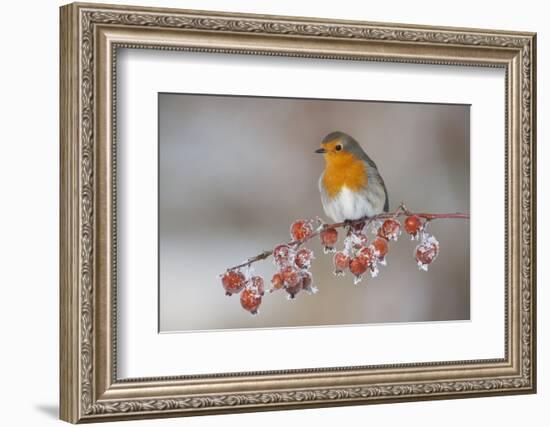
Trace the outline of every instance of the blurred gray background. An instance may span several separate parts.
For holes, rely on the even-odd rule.
[[[341,130],[355,137],[378,166],[388,188],[391,211],[403,200],[411,210],[429,212],[469,212],[469,105],[454,105],[288,99],[176,94],[159,94],[159,328],[161,332],[218,329],[280,327],[427,321],[465,320],[470,318],[469,222],[464,220],[438,220],[429,227],[441,244],[440,254],[427,273],[418,270],[413,253],[416,244],[404,235],[391,245],[387,267],[382,267],[378,278],[368,278],[355,287],[351,274],[339,279],[332,274],[332,255],[324,255],[317,240],[308,245],[317,255],[312,267],[317,294],[300,293],[294,301],[287,301],[285,291],[264,296],[259,315],[253,316],[241,308],[238,295],[226,297],[217,274],[251,256],[289,239],[289,227],[294,219],[324,217],[318,190],[318,180],[324,166],[323,156],[314,153],[322,138],[331,131]],[[271,258],[256,264],[256,272],[263,276],[268,287],[274,268]]]

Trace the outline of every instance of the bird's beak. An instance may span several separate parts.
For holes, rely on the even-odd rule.
[[[320,149],[315,150],[315,153],[322,153],[320,154],[326,153],[326,149],[322,148],[318,148]]]

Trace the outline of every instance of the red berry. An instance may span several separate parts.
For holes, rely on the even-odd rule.
[[[356,257],[350,261],[350,270],[355,277],[354,279],[354,283],[357,284],[362,280],[363,276],[363,275],[367,269],[367,265],[363,263],[363,262],[360,258]]]
[[[415,250],[415,257],[418,265],[421,270],[427,271],[428,265],[432,263],[438,255],[439,251],[439,242],[433,236],[429,236],[418,245]]]
[[[302,269],[308,269],[311,265],[311,260],[314,258],[313,253],[314,252],[307,248],[302,248],[296,253],[295,262],[296,266]]]
[[[292,267],[290,266],[285,268],[285,269],[281,271],[283,278],[285,286],[286,287],[292,287],[296,286],[299,282],[299,277],[298,272]]]
[[[281,273],[284,280],[284,287],[288,294],[290,298],[294,298],[295,295],[301,290],[301,286],[302,282],[301,279],[301,275],[294,268],[289,266],[284,269]]]
[[[411,215],[406,218],[404,222],[404,228],[406,232],[410,235],[414,237],[416,237],[418,233],[422,227],[422,222],[419,216],[415,215]]]
[[[338,238],[338,233],[336,229],[331,227],[324,230],[320,233],[320,238],[323,245],[325,249],[325,252],[329,252],[333,250],[335,245],[336,245]]]
[[[362,262],[365,266],[366,267],[370,268],[374,263],[375,259],[374,248],[369,246],[370,247],[365,247],[360,250],[357,254],[356,259],[357,259]]]
[[[248,289],[255,292],[259,295],[264,295],[264,281],[262,277],[258,276],[253,276],[249,281],[247,288]]]
[[[349,258],[344,252],[340,251],[336,252],[333,258],[334,265],[335,267],[335,271],[334,271],[336,275],[343,275],[344,271],[348,268],[349,264]]]
[[[379,259],[383,259],[387,253],[388,251],[388,242],[385,238],[378,236],[374,239],[374,240],[372,244],[373,247],[376,255]]]
[[[367,269],[367,265],[358,257],[354,257],[350,262],[349,266],[350,270],[356,277],[360,277]]]
[[[252,314],[256,314],[261,303],[262,297],[251,289],[246,289],[241,293],[240,298],[241,306]]]
[[[238,271],[232,270],[225,273],[222,278],[222,284],[228,296],[240,292],[244,288],[245,284],[245,278],[243,274]]]
[[[378,231],[378,235],[388,240],[397,240],[400,233],[400,222],[395,219],[391,218],[384,221],[384,222]]]
[[[282,244],[277,246],[273,249],[273,255],[275,263],[280,267],[288,266],[291,262],[292,255],[292,251],[290,247],[286,244]]]
[[[280,273],[275,273],[272,278],[271,283],[272,283],[272,287],[270,290],[270,292],[283,288],[284,284],[284,280],[282,274]]]
[[[313,234],[314,230],[313,224],[311,220],[296,220],[291,226],[291,231],[290,229],[291,237],[295,240],[302,240],[308,237]]]

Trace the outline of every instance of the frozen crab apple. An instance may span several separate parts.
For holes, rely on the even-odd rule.
[[[295,264],[298,268],[303,269],[309,269],[311,265],[311,262],[314,257],[313,251],[307,248],[302,248],[297,251],[295,259]]]
[[[276,290],[282,289],[284,285],[284,281],[283,276],[281,273],[275,273],[273,276],[271,281],[272,285],[270,292],[272,292]]]
[[[385,238],[378,236],[374,239],[374,240],[372,244],[374,251],[375,255],[377,256],[379,260],[383,260],[388,252],[389,247],[388,246],[388,242]]]
[[[379,271],[377,263],[381,260],[377,257],[375,249],[373,245],[368,246],[370,247],[363,248],[357,253],[357,257],[360,261],[364,263],[368,270],[369,270],[372,277],[376,277],[378,275]]]
[[[291,237],[295,240],[302,240],[312,235],[314,231],[313,221],[309,220],[296,220],[291,226],[291,231],[290,229]]]
[[[289,298],[293,299],[296,295],[302,288],[302,274],[295,269],[291,267],[287,267],[282,271],[282,275],[284,282],[284,288],[288,294]]]
[[[410,215],[405,219],[404,224],[404,228],[406,232],[414,238],[417,237],[422,228],[422,221],[419,216],[415,215]]]
[[[358,251],[357,254],[356,258],[364,264],[367,268],[371,268],[371,267],[375,262],[375,255],[374,250],[373,248],[369,246],[370,247],[365,247]]]
[[[292,262],[293,258],[293,252],[289,245],[284,244],[276,246],[273,250],[273,257],[275,262],[277,266],[281,268],[287,266]]]
[[[246,289],[240,294],[240,299],[241,305],[244,309],[252,314],[258,314],[258,309],[262,301],[262,297],[257,293],[251,289]]]
[[[367,269],[367,265],[358,257],[356,257],[351,260],[349,264],[349,268],[351,272],[355,277],[355,282],[356,284],[360,282],[364,273],[365,273]]]
[[[338,239],[338,233],[335,227],[331,227],[324,230],[320,233],[320,239],[322,244],[324,248],[325,253],[333,252]]]
[[[435,260],[438,255],[439,251],[439,242],[433,236],[429,236],[422,240],[415,250],[415,256],[419,269],[426,271],[428,270],[428,266]]]
[[[401,231],[401,229],[399,221],[393,218],[385,220],[381,226],[378,231],[378,235],[388,240],[392,240],[396,241]]]
[[[284,282],[284,286],[287,287],[292,287],[296,286],[299,282],[299,275],[297,271],[297,270],[290,266],[285,268],[285,269],[281,271]]]
[[[232,294],[239,293],[245,286],[245,276],[239,271],[232,270],[225,273],[222,277],[222,285],[226,292],[226,295],[231,296]]]
[[[334,268],[334,273],[337,275],[343,275],[345,270],[349,267],[350,258],[343,252],[339,251],[340,252],[336,252],[333,258]]]

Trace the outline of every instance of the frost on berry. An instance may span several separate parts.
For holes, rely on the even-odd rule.
[[[297,240],[302,240],[312,235],[314,231],[314,226],[313,221],[309,220],[297,220],[292,223],[290,232],[292,239]]]
[[[345,271],[349,266],[349,258],[344,252],[340,251],[336,252],[333,258],[334,268],[334,274],[337,276],[343,276]]]
[[[302,278],[298,271],[295,270],[291,267],[287,267],[283,272],[284,283],[284,287],[287,293],[289,299],[293,299],[296,295],[302,288]]]
[[[281,289],[284,285],[284,281],[283,276],[281,273],[275,273],[273,276],[271,281],[272,285],[270,292]]]
[[[295,258],[295,264],[298,268],[303,269],[309,269],[311,265],[311,262],[314,257],[313,251],[307,248],[301,248],[301,249],[297,251]]]
[[[259,294],[250,289],[246,289],[241,293],[240,298],[241,306],[246,310],[252,314],[258,314],[258,308],[261,304],[262,298]]]
[[[358,284],[362,279],[363,275],[367,269],[367,265],[363,263],[363,261],[358,257],[356,257],[351,260],[349,264],[349,268],[351,272],[355,277],[354,280],[354,284]]]
[[[258,276],[254,276],[248,281],[247,285],[247,289],[248,289],[256,293],[261,296],[265,295],[264,294],[264,281],[262,277]]]
[[[377,265],[378,259],[375,252],[374,246],[373,245],[363,248],[357,253],[357,257],[366,267],[370,272],[372,277],[376,277],[379,272]]]
[[[415,256],[418,266],[420,270],[427,271],[430,264],[437,258],[439,251],[439,243],[434,236],[423,236],[422,240],[415,250]]]
[[[401,232],[401,227],[399,221],[395,219],[391,218],[386,220],[385,220],[378,230],[378,235],[388,240],[392,240],[396,241]]]
[[[373,278],[378,276],[379,272],[378,264],[375,260],[369,267],[369,269],[371,276]],[[382,264],[385,265],[385,263]]]
[[[286,287],[292,287],[296,286],[299,282],[299,275],[297,270],[290,266],[289,266],[284,269],[281,272],[283,279],[285,288]]]
[[[357,252],[356,258],[358,258],[366,267],[370,268],[370,267],[375,261],[375,256],[373,248],[369,246],[370,247],[366,247],[360,248],[362,249]]]
[[[344,242],[344,248],[343,252],[347,255],[351,255],[353,253],[354,249],[354,243],[353,234],[349,234],[345,237]]]
[[[368,246],[369,242],[367,236],[363,234],[356,233],[352,233],[351,238],[352,243],[352,247],[357,250],[362,248]]]
[[[336,228],[331,227],[324,230],[320,233],[320,237],[325,253],[330,253],[335,251],[335,246],[337,242],[338,238],[338,233]]]
[[[222,284],[226,292],[226,295],[231,296],[232,294],[239,293],[245,286],[245,277],[240,271],[232,270],[225,273],[222,277]]]
[[[373,234],[377,234],[383,223],[383,221],[379,219],[376,219],[376,220],[372,222],[372,232]]]
[[[407,233],[411,236],[411,240],[418,238],[419,234],[419,233],[422,229],[422,222],[420,217],[416,215],[411,215],[406,218],[404,222],[404,228]]]
[[[293,262],[293,258],[294,254],[292,249],[286,244],[282,244],[277,246],[273,250],[273,256],[275,264],[280,268],[286,267]]]

